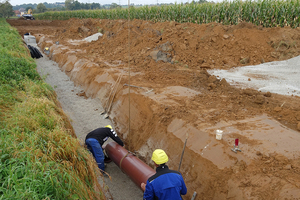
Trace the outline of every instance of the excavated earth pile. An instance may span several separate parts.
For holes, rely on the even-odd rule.
[[[178,169],[181,153],[187,137],[187,144],[180,170],[187,184],[188,193],[183,199],[190,199],[196,190],[198,199],[300,199],[300,151],[298,147],[300,140],[300,99],[296,96],[286,96],[268,92],[261,92],[250,88],[242,89],[231,86],[226,80],[209,74],[206,69],[225,69],[291,58],[299,55],[300,45],[300,29],[282,28],[265,28],[242,22],[236,26],[226,26],[215,23],[201,25],[185,23],[181,24],[174,22],[155,23],[148,21],[136,20],[128,22],[124,20],[72,19],[66,21],[33,21],[7,20],[11,25],[17,28],[21,36],[28,32],[36,37],[40,48],[50,47],[49,57],[59,64],[61,68],[75,83],[83,88],[87,97],[100,99],[104,108],[115,83],[120,79],[109,115],[129,150],[137,153],[140,159],[153,166],[150,160],[152,151],[157,148],[165,149],[170,158],[169,165],[171,169]],[[89,42],[83,39],[97,33],[102,33],[98,40]],[[231,150],[237,137],[240,142],[239,146],[242,151],[236,153]],[[216,140],[216,133],[218,129],[223,130],[223,140]],[[132,87],[128,88],[129,80]]]

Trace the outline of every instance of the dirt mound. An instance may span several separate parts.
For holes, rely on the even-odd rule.
[[[236,26],[226,26],[215,23],[200,25],[187,23],[181,24],[174,22],[155,23],[148,21],[134,20],[129,23],[125,20],[71,19],[67,21],[27,21],[23,23],[16,20],[8,20],[21,34],[28,32],[35,35],[40,42],[40,47],[51,46],[51,56],[71,78],[77,84],[82,85],[87,96],[100,98],[105,104],[112,86],[121,74],[122,78],[110,115],[130,150],[139,152],[141,159],[149,162],[151,151],[155,148],[165,148],[170,156],[170,166],[176,170],[187,132],[189,136],[183,164],[181,169],[189,189],[186,199],[190,199],[194,191],[197,191],[199,199],[251,199],[300,198],[299,163],[300,151],[294,148],[300,140],[297,129],[300,119],[300,103],[298,97],[273,94],[269,92],[265,93],[251,89],[238,89],[229,85],[225,80],[207,73],[206,69],[228,69],[239,66],[259,64],[265,62],[287,59],[299,55],[300,39],[299,29],[283,28],[261,28],[248,23],[242,23]],[[70,39],[79,40],[99,32],[105,33],[99,40],[91,43],[81,42],[77,44],[70,43]],[[130,69],[130,84],[143,88],[130,87],[131,115],[128,114],[128,88],[123,85],[129,83],[128,74]],[[231,151],[235,138],[240,138],[242,151],[236,154]],[[222,141],[215,140],[216,129],[223,129],[225,134]],[[132,130],[128,130],[128,120],[130,120]],[[58,40],[60,45],[52,45]]]
[[[155,23],[144,21],[134,20],[130,26],[130,34],[131,52],[149,53],[148,51],[156,48],[165,42],[169,42],[173,48],[168,53],[172,55],[173,60],[177,65],[186,67],[191,69],[208,68],[219,68],[226,69],[245,64],[250,65],[277,60],[287,59],[299,54],[299,44],[298,29],[283,28],[284,30],[280,28],[264,29],[248,23],[242,23],[236,26],[225,26],[214,23],[204,25],[188,24],[180,24],[173,22]],[[113,21],[107,20],[93,20],[93,23],[89,21],[79,20],[75,23],[76,19],[71,19],[67,26],[71,24],[78,29],[71,34],[69,31],[59,33],[59,39],[69,38],[74,39],[89,35],[98,31],[106,32],[103,40],[113,37],[113,39],[106,41],[106,45],[105,51],[101,51],[102,41],[98,41],[98,48],[90,47],[85,48],[88,53],[108,54],[115,51],[115,47],[127,44],[128,30],[128,25],[126,21],[122,20],[117,20]],[[140,64],[145,61],[134,56],[134,53],[132,56],[136,64]],[[125,51],[120,51],[113,56],[124,58]],[[84,27],[92,33],[83,35],[80,27]],[[93,29],[88,23],[93,24]]]

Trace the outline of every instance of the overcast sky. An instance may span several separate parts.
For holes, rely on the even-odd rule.
[[[179,3],[183,3],[188,2],[193,0],[130,0],[130,3],[146,5],[147,4],[155,4],[160,3],[158,4],[165,3],[175,3],[175,2]],[[36,3],[37,4],[47,2],[47,3],[64,2],[64,0],[60,1],[61,0],[46,0],[48,1],[42,0],[10,0],[11,5],[15,6],[16,5],[27,4],[32,3],[32,4]],[[91,3],[95,2],[96,3],[100,3],[101,5],[115,3],[123,5],[128,5],[128,1],[126,0],[97,0],[99,1],[91,0],[78,0],[79,2],[84,3]],[[222,0],[215,0],[215,2],[219,2]],[[1,2],[5,0],[0,0]]]

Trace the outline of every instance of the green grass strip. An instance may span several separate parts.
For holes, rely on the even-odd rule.
[[[97,165],[88,151],[81,146],[76,138],[72,137],[73,131],[67,118],[57,102],[56,95],[53,89],[41,79],[36,71],[36,66],[35,61],[31,58],[28,50],[21,39],[17,31],[8,24],[4,19],[0,18],[0,129],[0,200],[5,199],[63,199],[103,199],[100,186],[97,179],[99,172]]]

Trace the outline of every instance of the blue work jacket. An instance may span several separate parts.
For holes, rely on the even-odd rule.
[[[180,172],[172,170],[169,169],[167,165],[163,165],[156,168],[156,174],[151,177],[147,180],[147,182],[143,198],[145,199],[143,200],[182,200],[181,195],[185,195],[187,193],[187,189],[184,181],[182,176],[181,176]]]

